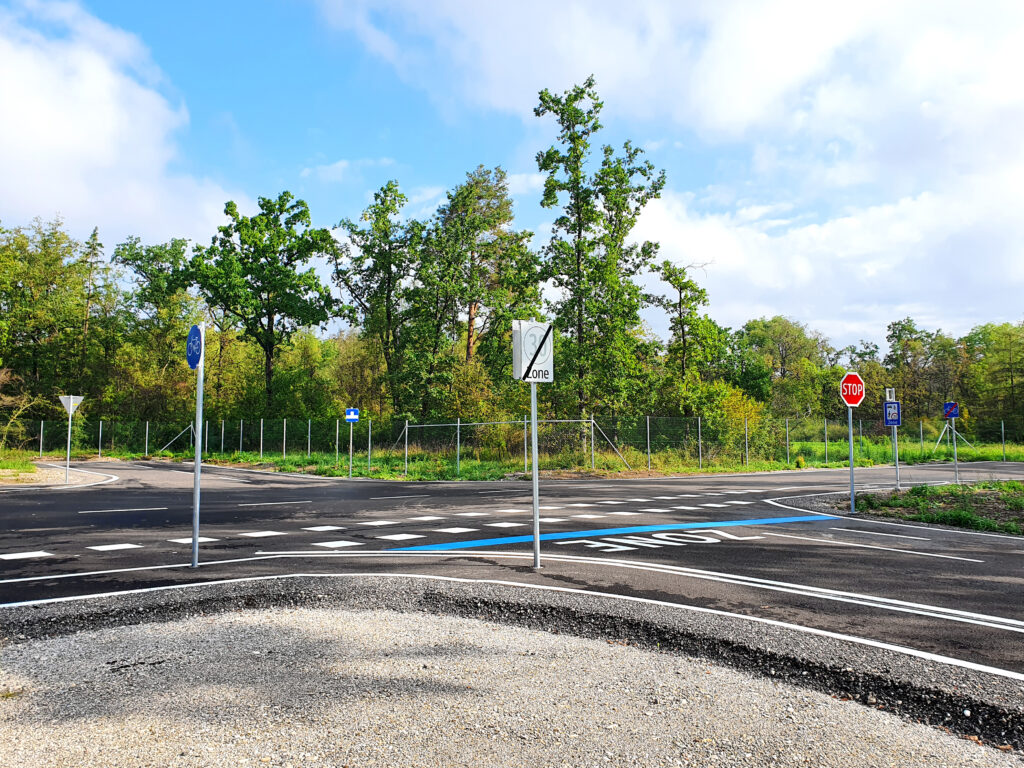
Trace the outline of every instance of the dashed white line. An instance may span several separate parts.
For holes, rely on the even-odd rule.
[[[241,507],[271,506],[313,503],[311,500],[297,500],[295,501],[282,501],[270,502],[248,503],[239,503],[238,506]]]
[[[359,546],[363,545],[363,542],[358,542],[343,540],[336,541],[315,543],[312,545],[315,546],[329,548],[333,549],[354,546]]]
[[[603,518],[605,515],[589,514],[578,514],[570,516],[574,518],[585,519],[594,519]]]
[[[527,524],[526,523],[510,522],[500,522],[496,523],[490,523],[484,524],[493,527],[506,528],[517,527],[521,527]]]
[[[564,522],[565,518],[548,517],[539,518],[539,522],[551,523]]]
[[[712,503],[706,503],[699,506],[710,508],[726,508],[726,504]]]
[[[678,510],[691,511],[695,511],[701,509],[698,507],[681,505],[673,507],[673,509]],[[714,506],[719,506],[718,504]]]
[[[318,532],[324,532],[338,530],[342,530],[345,528],[342,526],[330,525],[321,525],[319,526],[305,527],[301,529],[304,530]]]
[[[375,538],[396,541],[402,541],[414,539],[425,538],[423,535],[400,533],[402,534],[392,534],[379,536]]]
[[[287,535],[285,532],[271,531],[257,531],[255,532],[240,533],[239,536],[254,538],[259,538],[283,535]]]
[[[41,551],[34,551],[30,552],[23,552],[4,554],[0,555],[0,560],[15,560],[46,557],[53,556],[52,553]]]
[[[476,517],[487,516],[489,513],[479,512],[466,512],[462,513],[455,513],[456,516],[471,517]]]
[[[608,500],[606,501],[602,501],[596,502],[599,504],[617,505],[627,503],[624,501]]]
[[[671,511],[670,509],[656,508],[646,508],[640,510],[640,512],[657,513],[667,513]]]
[[[187,538],[181,538],[166,540],[173,543],[184,544],[191,544],[193,540],[190,536]],[[216,538],[204,537],[198,537],[197,542],[200,543],[207,543],[212,542],[220,540]]]
[[[398,521],[382,520],[375,521],[366,521],[359,523],[367,526],[382,526],[393,525],[398,524]]]
[[[511,514],[528,512],[528,510],[521,508],[508,508],[506,509],[496,510],[500,513],[507,513]]]
[[[428,494],[417,494],[413,495],[398,495],[390,496],[370,497],[371,500],[393,499],[408,498],[419,498],[428,497]]]
[[[762,535],[794,539],[797,539],[821,543],[862,548],[867,548],[900,553],[963,561],[977,563],[983,563],[983,560],[954,556],[904,549],[884,547],[873,545],[860,544],[838,540],[822,539],[784,534],[766,532]]]
[[[440,520],[445,518],[442,516],[433,516],[429,515],[428,516],[424,516],[412,517],[408,520],[426,522]]]
[[[628,516],[632,516],[639,515],[639,512],[621,511],[614,511],[609,513],[611,515]]]
[[[455,527],[448,527],[450,528],[435,529],[434,528],[435,532],[454,534],[479,531],[475,528]]]
[[[873,531],[843,528],[834,527],[829,530],[844,531],[862,534],[883,536],[908,539],[927,541],[931,539],[924,537],[894,534],[884,533]]]
[[[114,551],[139,548],[142,548],[142,545],[125,543],[121,544],[99,545],[86,547],[89,549],[102,552],[109,551]]]
[[[154,507],[150,508],[133,508],[113,509],[87,510],[79,511],[78,514],[109,513],[131,512],[152,511],[164,511],[168,509],[167,507]]]

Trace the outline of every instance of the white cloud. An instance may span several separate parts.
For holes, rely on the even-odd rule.
[[[545,175],[537,172],[531,173],[511,173],[507,175],[507,180],[509,193],[514,196],[536,195],[542,191],[544,187]]]
[[[314,178],[324,183],[335,183],[352,180],[359,177],[355,170],[370,167],[385,167],[395,164],[392,158],[383,157],[381,158],[364,158],[353,161],[341,159],[332,163],[318,165],[303,168],[299,174],[301,178]]]
[[[0,207],[6,225],[25,224],[35,216],[48,218],[61,213],[73,234],[84,237],[95,225],[109,247],[132,233],[152,242],[182,236],[206,240],[223,220],[223,204],[232,197],[244,204],[248,198],[229,192],[213,181],[173,171],[178,152],[175,136],[189,125],[185,104],[175,103],[161,92],[164,78],[137,37],[94,18],[73,2],[28,2],[0,10],[0,72],[8,73],[0,79],[0,145]]]

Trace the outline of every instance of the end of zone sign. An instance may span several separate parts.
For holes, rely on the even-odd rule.
[[[851,408],[859,406],[865,397],[865,386],[861,377],[855,372],[849,372],[843,378],[840,383],[840,395],[846,405]]]
[[[512,324],[513,342],[513,377],[519,380],[532,383],[551,383],[554,379],[552,325],[548,323],[514,320]]]

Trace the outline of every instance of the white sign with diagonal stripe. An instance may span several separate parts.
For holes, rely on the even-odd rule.
[[[513,374],[516,379],[532,383],[550,383],[554,381],[554,364],[552,330],[552,324],[521,320],[514,320],[512,325],[513,337]]]

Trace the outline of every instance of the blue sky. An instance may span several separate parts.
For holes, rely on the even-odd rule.
[[[424,217],[477,164],[505,167],[515,196],[519,226],[544,234],[553,212],[542,210],[534,155],[554,141],[553,120],[532,116],[540,88],[563,91],[593,72],[605,104],[602,143],[633,139],[668,174],[666,193],[641,217],[636,236],[659,241],[663,258],[703,266],[695,275],[710,291],[712,317],[733,328],[754,317],[784,314],[824,333],[840,346],[865,338],[882,343],[887,323],[910,314],[926,327],[961,334],[979,322],[1024,320],[1024,219],[1019,213],[1024,174],[1024,85],[1024,11],[1019,3],[988,2],[983,15],[969,2],[874,2],[838,5],[792,0],[765,2],[521,2],[500,7],[463,0],[339,0],[161,3],[0,0],[0,223],[11,226],[60,213],[80,238],[97,225],[108,249],[133,233],[150,242],[184,235],[205,243],[221,220],[226,199],[252,209],[256,198],[290,190],[308,201],[318,226],[357,217],[377,187],[395,177],[410,198],[409,213]],[[653,310],[646,317],[655,332],[665,333],[665,320]]]

